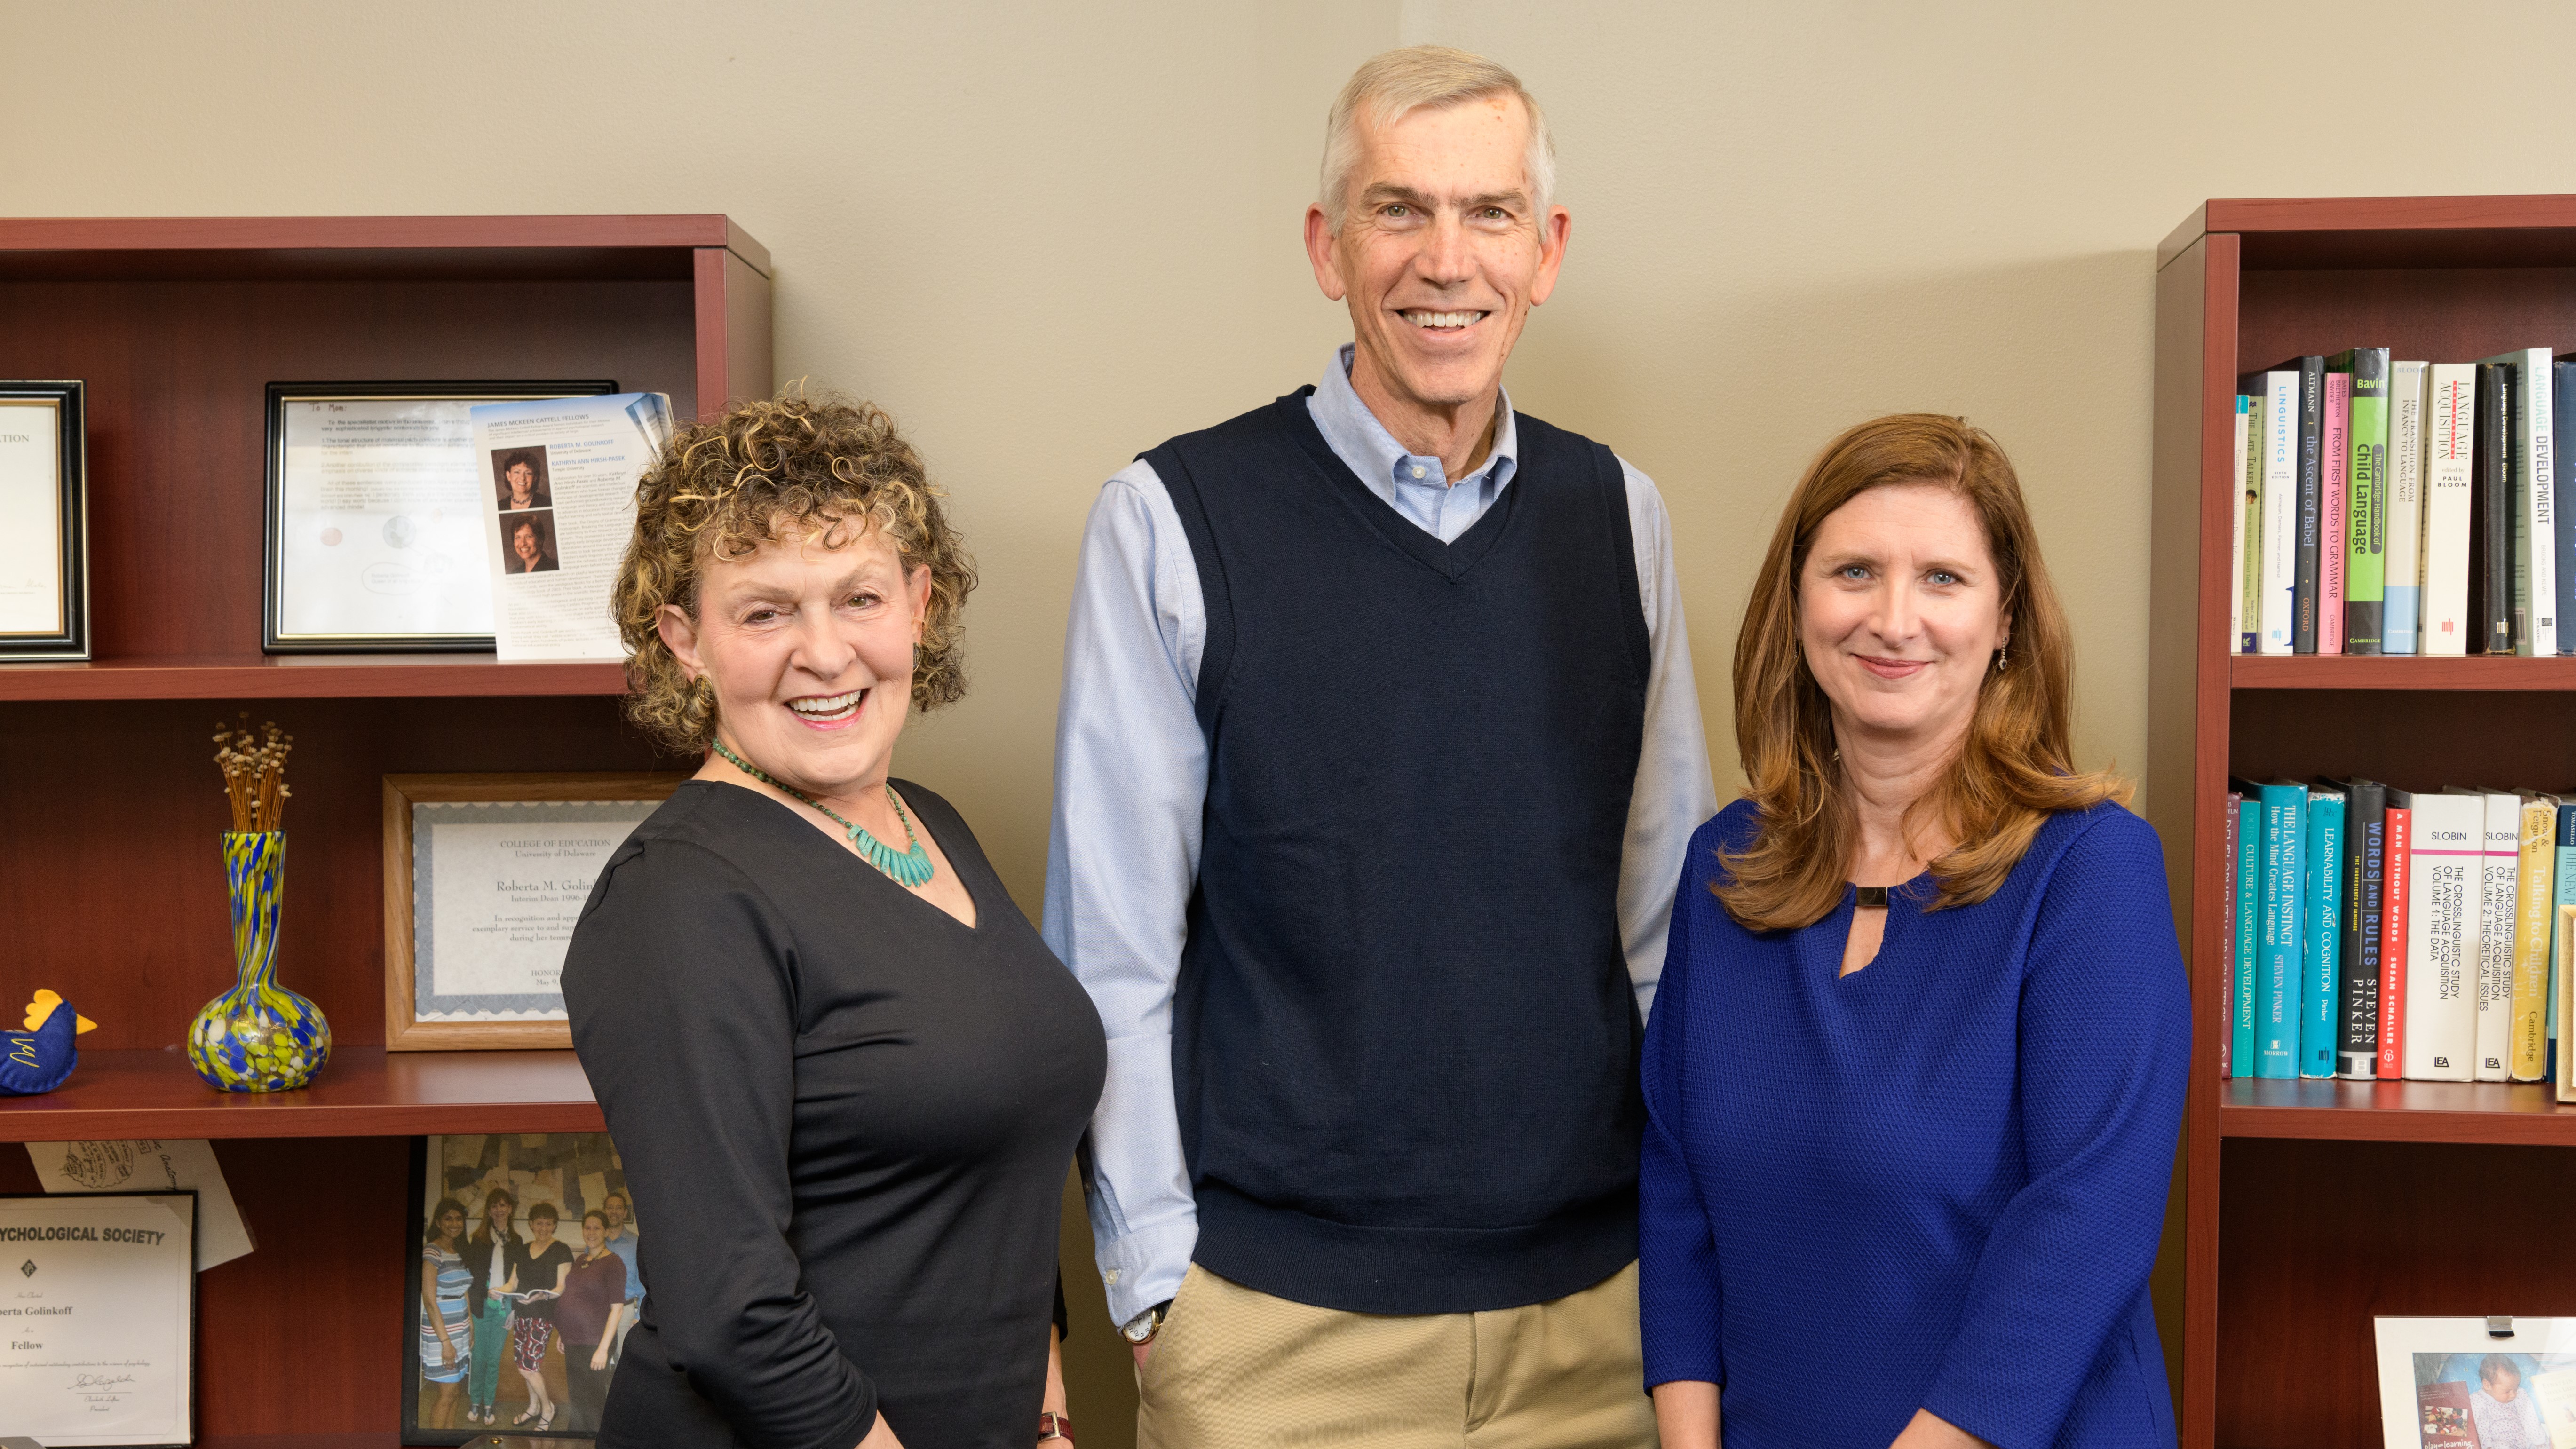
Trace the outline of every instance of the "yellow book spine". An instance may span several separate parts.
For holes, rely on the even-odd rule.
[[[2555,801],[2544,797],[2525,797],[2522,801],[2509,1039],[2510,1077],[2516,1081],[2539,1082],[2546,1076],[2546,997],[2553,894]]]

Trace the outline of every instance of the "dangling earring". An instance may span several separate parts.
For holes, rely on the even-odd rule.
[[[1997,672],[2001,672],[2008,667],[2009,657],[2009,645],[2008,641],[1999,649],[1996,659],[1995,667]]]

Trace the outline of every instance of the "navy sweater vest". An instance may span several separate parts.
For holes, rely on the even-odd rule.
[[[1208,609],[1196,709],[1210,749],[1202,849],[1176,998],[1173,1078],[1200,1221],[1195,1260],[1222,1276],[1303,1304],[1385,1315],[1466,1312],[1540,1303],[1598,1283],[1634,1259],[1641,1029],[1622,953],[1616,899],[1650,663],[1621,466],[1604,446],[1519,415],[1519,471],[1476,525],[1447,545],[1396,513],[1334,455],[1309,416],[1305,391],[1147,454],[1183,521]]]

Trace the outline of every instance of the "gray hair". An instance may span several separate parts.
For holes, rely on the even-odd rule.
[[[1318,202],[1337,236],[1346,218],[1350,177],[1358,159],[1360,122],[1387,127],[1419,107],[1443,108],[1494,95],[1516,96],[1525,109],[1530,130],[1524,165],[1534,207],[1543,216],[1554,192],[1555,150],[1545,116],[1536,99],[1509,69],[1473,53],[1445,46],[1419,45],[1383,52],[1358,67],[1329,111]]]

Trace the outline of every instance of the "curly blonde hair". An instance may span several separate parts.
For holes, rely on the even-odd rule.
[[[905,572],[927,565],[930,589],[910,687],[913,707],[927,712],[964,694],[960,647],[962,605],[978,580],[961,538],[949,525],[920,458],[884,412],[871,403],[791,395],[737,404],[716,420],[680,429],[637,484],[637,519],[613,592],[613,610],[630,657],[626,714],[639,728],[678,753],[704,752],[716,736],[717,710],[712,688],[690,679],[659,633],[658,617],[665,604],[695,614],[703,567],[712,557],[740,558],[776,537],[818,534],[836,542],[847,524],[877,528],[894,544]]]

